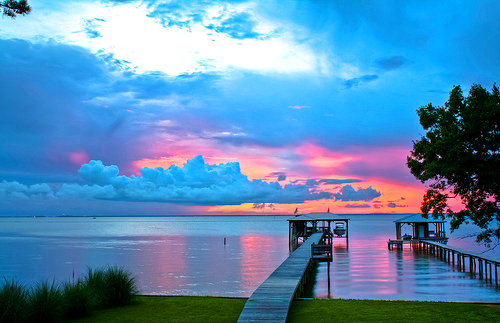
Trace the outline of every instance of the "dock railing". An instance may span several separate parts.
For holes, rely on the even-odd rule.
[[[424,240],[418,240],[418,249],[424,252],[435,255],[437,257],[454,265],[456,264],[459,271],[469,272],[473,275],[477,274],[480,278],[492,282],[494,277],[495,285],[498,285],[498,268],[500,265],[500,260],[495,259],[479,254],[456,248],[436,242]]]
[[[313,243],[312,245],[311,243],[311,259],[315,261],[324,262],[331,262],[332,260],[332,253],[333,249],[331,244],[317,244]]]

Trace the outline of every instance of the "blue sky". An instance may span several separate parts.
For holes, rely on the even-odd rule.
[[[500,72],[498,57],[500,53],[500,3],[496,1],[98,1],[29,1],[33,13],[14,19],[0,18],[0,215],[85,214],[161,214],[290,213],[298,206],[302,212],[331,210],[338,213],[417,212],[425,187],[411,176],[404,163],[413,143],[423,134],[415,110],[428,103],[443,105],[454,85],[461,85],[465,94],[474,82],[490,89]]]

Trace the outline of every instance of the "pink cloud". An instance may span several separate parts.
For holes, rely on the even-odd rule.
[[[76,152],[71,152],[67,154],[67,157],[70,162],[74,165],[75,165],[79,166],[88,162],[89,162],[90,159],[88,155],[85,151],[78,151]]]

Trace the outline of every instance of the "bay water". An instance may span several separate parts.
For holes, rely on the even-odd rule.
[[[60,282],[73,280],[84,274],[88,267],[121,266],[135,275],[141,294],[160,295],[197,295],[247,297],[288,257],[288,216],[179,216],[175,217],[53,217],[27,218],[0,218],[0,276],[8,280],[15,279],[29,286],[44,280]],[[311,296],[321,298],[352,298],[363,299],[456,301],[463,302],[500,302],[500,289],[491,283],[459,271],[448,263],[405,246],[404,250],[387,250],[387,240],[395,236],[394,220],[404,216],[391,214],[349,215],[349,243],[344,239],[334,239],[334,256],[330,268],[330,281],[328,285],[327,263],[320,263],[314,275],[315,281]],[[449,245],[477,252],[484,252],[488,249],[476,244],[472,235],[477,231],[471,226],[466,226],[450,235]],[[493,258],[498,258],[495,249],[484,253]]]

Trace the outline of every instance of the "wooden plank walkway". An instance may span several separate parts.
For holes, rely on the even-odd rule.
[[[314,233],[277,268],[255,291],[247,301],[237,322],[285,322],[288,314],[291,303],[306,271],[311,261],[311,243],[318,244],[324,233]]]
[[[499,282],[498,275],[498,268],[500,265],[500,260],[495,259],[461,249],[456,248],[432,241],[420,240],[418,244],[418,249],[435,255],[441,259],[450,262],[455,266],[455,260],[459,270],[465,272],[467,269],[472,274],[478,273],[480,279],[492,281],[493,276],[495,276],[495,283],[497,286]],[[465,258],[469,258],[468,268],[466,268],[466,263]]]

